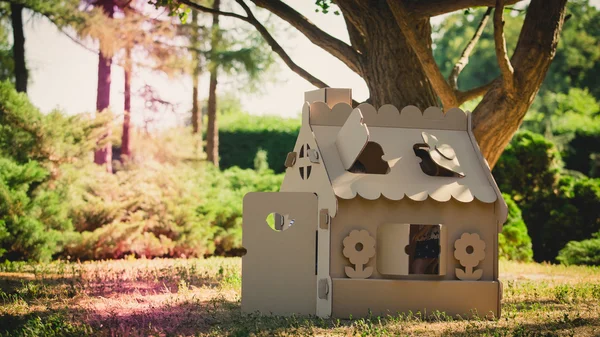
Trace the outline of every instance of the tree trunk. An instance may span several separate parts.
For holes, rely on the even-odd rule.
[[[216,92],[218,81],[218,67],[217,63],[214,59],[216,56],[216,48],[218,48],[219,38],[219,16],[215,14],[213,17],[211,44],[211,57],[210,78],[208,104],[208,112],[207,139],[206,144],[207,160],[213,163],[217,168],[219,165],[219,143],[217,117],[217,101]],[[213,8],[218,10],[220,6],[220,0],[214,0]]]
[[[421,66],[417,57],[403,34],[399,29],[395,19],[384,0],[375,6],[367,2],[351,1],[339,1],[338,5],[342,11],[346,22],[353,48],[360,52],[359,69],[367,85],[370,95],[369,103],[377,107],[387,104],[392,104],[399,108],[409,105],[414,105],[423,110],[428,107],[438,105],[434,91]],[[431,48],[431,27],[428,18],[418,20],[414,28],[419,37]]]
[[[19,92],[27,92],[28,76],[28,71],[26,67],[25,54],[25,38],[23,28],[23,22],[22,17],[23,5],[11,3],[10,5],[11,13],[11,18],[14,44],[13,45],[13,49],[14,69],[16,84],[16,90]]]
[[[131,115],[131,75],[132,71],[131,52],[131,48],[126,48],[126,52],[124,68],[124,117],[122,130],[121,149],[121,158],[125,157],[127,160],[131,159],[131,146],[130,139],[131,131],[130,127]]]
[[[193,10],[192,15],[191,29],[192,28],[190,39],[192,50],[191,54],[192,56],[192,82],[193,86],[192,101],[192,117],[193,134],[201,134],[202,126],[202,115],[199,108],[199,101],[198,97],[199,91],[199,78],[201,71],[200,55],[198,49],[200,48],[198,18],[198,12]]]
[[[112,56],[107,56],[103,50],[103,41],[100,41],[100,47],[98,69],[97,101],[96,104],[97,113],[101,113],[110,107],[111,68],[112,62]],[[95,151],[94,162],[99,165],[105,165],[107,171],[112,173],[112,146],[109,140],[112,133],[111,130],[110,125],[107,125],[106,132],[98,139],[99,148]],[[114,0],[101,0],[101,6],[104,14],[112,19],[114,16]]]

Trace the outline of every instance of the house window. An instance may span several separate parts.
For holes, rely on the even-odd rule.
[[[409,274],[428,274],[439,275],[441,246],[440,243],[441,229],[441,225],[430,225],[410,224],[410,242],[405,249],[409,257]]]
[[[387,162],[382,159],[382,157],[384,154],[382,147],[378,143],[369,141],[353,165],[347,170],[352,173],[363,174],[386,174],[390,172],[390,168]]]
[[[384,275],[445,275],[445,226],[438,224],[433,225],[423,224],[393,224],[383,224],[379,226],[377,234],[377,270]]]

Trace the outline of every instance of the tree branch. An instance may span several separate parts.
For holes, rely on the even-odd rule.
[[[418,38],[413,27],[414,25],[409,18],[407,10],[403,2],[396,0],[386,0],[395,19],[406,39],[413,49],[422,66],[427,77],[431,83],[433,88],[440,99],[445,110],[458,106],[458,102],[454,91],[446,81],[443,76],[433,57],[432,51]]]
[[[258,21],[251,10],[243,0],[235,0],[244,10],[247,16],[240,15],[235,13],[219,11],[200,5],[188,0],[176,0],[179,2],[192,8],[200,11],[232,17],[242,20],[254,26],[274,52],[277,53],[288,67],[297,74],[318,88],[324,88],[329,87],[326,83],[311,74],[301,67],[297,65],[285,51],[282,46],[278,43],[268,31],[265,26]],[[354,101],[355,106],[359,104]]]
[[[499,79],[497,78],[484,85],[465,91],[455,91],[457,98],[459,106],[460,105],[468,101],[484,95],[492,88],[495,83]]]
[[[454,67],[448,78],[448,81],[453,90],[458,90],[458,85],[457,83],[459,74],[466,66],[468,64],[470,55],[481,36],[487,23],[493,7],[488,7],[487,11],[484,14],[478,27],[477,28],[475,33],[463,51],[458,61]]]
[[[246,17],[235,13],[230,12],[226,12],[218,10],[208,7],[200,5],[192,1],[188,0],[175,0],[179,3],[184,4],[199,11],[205,12],[213,14],[216,14],[229,17],[233,17],[244,21],[250,23],[249,18]]]
[[[494,36],[496,55],[503,81],[503,85],[510,93],[514,88],[514,69],[507,54],[506,45],[503,29],[504,25],[503,16],[504,0],[497,0],[496,3],[494,13]]]
[[[362,76],[361,66],[361,55],[349,45],[338,39],[328,34],[320,29],[307,18],[280,0],[250,0],[258,6],[268,10],[290,24],[297,29],[308,38],[311,42],[325,50],[348,66],[351,70]]]
[[[468,8],[482,6],[491,7],[495,6],[495,0],[429,0],[427,1],[407,1],[406,8],[413,16],[419,18],[435,16]],[[523,0],[506,0],[504,5],[511,5]]]

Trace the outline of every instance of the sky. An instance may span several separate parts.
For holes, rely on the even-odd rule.
[[[75,42],[44,18],[37,17],[33,19],[26,13],[25,19],[26,51],[27,64],[30,71],[29,97],[45,113],[57,108],[69,114],[95,111],[98,55]],[[352,88],[353,98],[360,101],[368,97],[367,86],[361,78],[346,67],[343,63],[313,44],[303,35],[292,28],[288,31],[276,33],[282,46],[296,63],[332,87]],[[316,89],[312,85],[287,68],[276,55],[278,66],[275,83],[265,82],[258,93],[235,92],[242,102],[244,110],[252,114],[272,114],[290,117],[297,116],[303,104],[303,92]],[[163,75],[139,69],[133,76],[132,85],[132,92],[137,92],[146,82],[156,88],[161,97],[175,104],[175,114],[181,118],[161,118],[159,122],[162,126],[174,125],[191,111],[192,82],[189,75],[172,80]],[[288,3],[322,29],[331,35],[348,43],[348,38],[343,17],[331,14],[316,13],[314,0],[295,0]],[[113,65],[112,71],[111,110],[119,115],[123,110],[123,72],[121,66]],[[141,125],[148,114],[145,110],[143,99],[132,97],[132,113],[134,124]],[[200,91],[201,99],[205,99],[208,93],[208,79],[206,75],[200,79]],[[275,25],[283,27],[290,26],[279,18],[274,18]],[[222,18],[222,25],[237,23],[234,18]],[[438,23],[443,18],[434,17],[432,23]],[[592,0],[593,5],[600,6],[600,0]]]

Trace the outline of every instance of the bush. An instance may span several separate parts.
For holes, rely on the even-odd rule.
[[[47,115],[42,115],[28,100],[26,95],[17,93],[9,82],[0,82],[0,256],[5,259],[18,260],[47,260],[61,250],[73,228],[68,213],[64,190],[58,189],[53,185],[53,179],[61,174],[59,167],[61,163],[76,161],[93,147],[92,135],[97,126],[78,117],[66,117],[56,111]]]
[[[561,263],[567,265],[581,265],[600,266],[600,232],[596,232],[591,239],[580,241],[570,241],[564,248],[560,250],[556,259]]]
[[[541,135],[526,131],[517,133],[501,157],[493,172],[500,189],[510,195],[520,209],[532,241],[535,261],[554,261],[559,251],[568,241],[588,239],[591,235],[600,229],[600,179],[590,179],[580,174],[573,176],[561,170],[562,163],[556,146]]]
[[[540,193],[528,203],[522,206],[523,216],[532,239],[535,261],[554,261],[560,249],[564,247],[569,241],[577,241],[586,239],[600,230],[600,183],[600,179],[578,178],[563,176],[556,185],[552,187],[552,193]]]
[[[592,177],[600,177],[600,175],[593,157],[600,153],[600,104],[587,89],[570,88],[567,93],[561,93],[545,92],[537,97],[523,124],[523,128],[551,137],[560,150],[567,169],[575,170]]]
[[[525,224],[522,217],[521,211],[515,202],[511,199],[510,195],[502,194],[508,206],[508,215],[507,220],[503,227],[502,231],[499,235],[499,257],[505,259],[526,262],[532,261],[533,256],[532,243]]]
[[[100,127],[105,121],[101,118],[93,122],[85,119],[85,115],[75,116],[65,116],[58,111],[54,111],[47,115],[42,115],[29,101],[25,94],[17,93],[9,82],[0,82],[0,155],[11,158],[19,163],[25,163],[32,160],[40,162],[45,165],[56,164],[73,161],[85,156],[95,145],[95,140]]]
[[[48,172],[35,162],[24,164],[19,164],[10,159],[0,157],[0,256],[13,260],[49,260],[53,254],[60,250],[62,243],[61,231],[68,231],[73,228],[64,211],[64,206],[58,194],[50,191],[34,193],[35,187],[47,178]]]
[[[527,131],[519,131],[513,138],[503,153],[493,170],[494,177],[501,191],[511,195],[522,207],[522,203],[532,199],[539,193],[550,193],[557,180],[562,164],[559,153],[554,144],[546,139],[541,135]]]
[[[212,241],[215,231],[195,210],[197,204],[205,201],[204,183],[206,174],[203,167],[182,164],[177,166],[149,162],[141,166],[129,167],[114,174],[107,174],[102,168],[91,164],[83,169],[73,167],[56,183],[70,188],[70,216],[78,233],[73,242],[66,247],[64,254],[81,260],[94,259],[121,258],[127,255],[150,257],[159,257],[200,256],[211,253],[215,249]]]
[[[285,170],[284,164],[287,153],[293,150],[300,127],[300,119],[287,119],[276,116],[252,116],[247,114],[237,113],[223,116],[219,131],[220,160],[219,164],[221,168],[229,168],[235,166],[242,168],[254,168],[255,155],[261,149],[267,152],[269,168],[280,174]]]
[[[69,188],[69,198],[65,201],[70,207],[69,213],[77,233],[62,255],[83,260],[121,258],[130,255],[152,257],[204,256],[214,254],[231,254],[241,247],[242,201],[245,194],[251,191],[277,191],[283,175],[276,175],[270,170],[257,171],[240,169],[236,167],[221,171],[206,163],[182,162],[170,164],[147,160],[139,164],[131,164],[114,174],[108,174],[103,169],[92,164],[85,167],[64,168],[64,175],[55,183],[59,186]]]
[[[222,172],[222,174],[215,174],[211,176],[210,185],[207,186],[208,193],[204,203],[199,206],[197,211],[209,225],[216,227],[216,232],[214,241],[216,246],[215,254],[223,254],[241,248],[242,230],[242,206],[243,196],[249,192],[273,192],[278,191],[283,179],[283,174],[275,175],[272,170],[258,171],[233,167]]]

